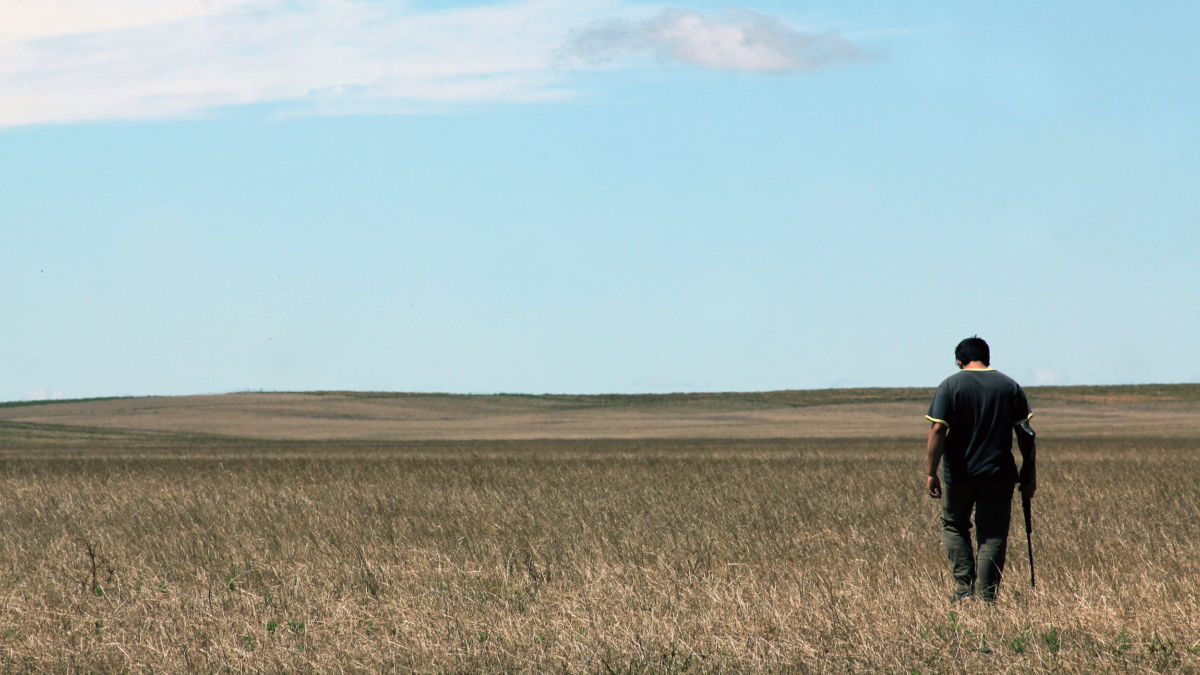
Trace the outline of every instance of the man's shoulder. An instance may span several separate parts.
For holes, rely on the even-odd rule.
[[[953,386],[958,383],[964,381],[965,377],[969,377],[968,371],[961,369],[944,378],[938,386],[941,387]]]
[[[1002,382],[1006,385],[1013,388],[1020,389],[1021,387],[1019,383],[1013,378],[997,370],[992,370],[992,372],[998,381]]]
[[[979,375],[985,373],[990,375],[1000,372],[989,369],[985,370],[961,369],[948,376],[940,383],[939,387],[947,387],[952,388],[961,386],[969,382],[976,381]]]
[[[963,389],[977,391],[980,384],[986,389],[1001,389],[1020,390],[1021,386],[1015,379],[998,370],[989,368],[987,369],[962,369],[947,377],[939,384],[938,389],[953,391]]]

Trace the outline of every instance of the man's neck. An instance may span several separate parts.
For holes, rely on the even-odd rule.
[[[990,370],[989,366],[980,361],[976,360],[964,364],[960,361],[959,364],[960,368],[964,370]]]

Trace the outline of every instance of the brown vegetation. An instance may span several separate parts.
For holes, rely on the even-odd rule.
[[[882,418],[918,399],[913,394],[898,402],[825,402],[792,409],[826,408],[819,424],[857,430],[859,435],[782,438],[608,438],[408,441],[251,439],[8,420],[0,428],[0,671],[438,671],[552,670],[632,672],[796,669],[803,671],[1197,671],[1200,663],[1200,462],[1195,436],[1148,435],[1134,422],[1147,416],[1184,419],[1185,401],[1150,403],[1136,414],[1113,413],[1104,429],[1073,437],[1040,432],[1043,484],[1036,503],[1037,589],[1029,589],[1023,534],[1015,529],[999,605],[953,604],[936,525],[937,505],[920,492],[924,426],[910,421],[886,434],[856,423],[874,405]],[[676,413],[747,414],[748,401],[699,398],[693,401],[636,401],[623,407],[673,428]]]
[[[448,440],[642,438],[877,438],[921,436],[932,389],[843,389],[714,394],[567,396],[397,394],[349,392],[253,393],[212,396],[123,398],[0,405],[0,421],[113,430],[135,430],[281,440]],[[1157,436],[1200,437],[1200,385],[1145,385],[1125,387],[1045,387],[1029,389],[1039,430],[1051,435],[1084,437],[1149,433]]]

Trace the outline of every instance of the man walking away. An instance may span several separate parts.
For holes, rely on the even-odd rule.
[[[928,466],[926,488],[930,497],[942,499],[943,540],[956,586],[955,598],[965,599],[977,595],[985,601],[994,602],[1004,568],[1014,486],[1019,481],[1024,496],[1031,497],[1036,489],[1035,435],[1028,422],[1032,416],[1024,391],[1015,381],[990,367],[990,349],[984,340],[976,336],[960,341],[954,353],[960,371],[944,380],[936,390],[926,418],[932,423],[927,442]],[[1012,439],[1015,430],[1023,462],[1018,474],[1012,451]],[[972,512],[976,529],[977,552],[971,543]],[[939,464],[942,468],[942,481],[938,477]]]

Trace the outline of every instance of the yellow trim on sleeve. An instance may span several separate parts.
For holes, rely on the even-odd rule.
[[[1016,426],[1028,421],[1031,420],[1035,413],[1031,412],[1024,418],[1013,423],[1013,426]]]
[[[949,423],[944,420],[939,419],[926,415],[925,418],[931,422],[941,424],[948,428],[950,427]]]

